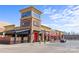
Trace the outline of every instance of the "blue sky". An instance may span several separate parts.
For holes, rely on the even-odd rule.
[[[56,29],[69,32],[71,31],[75,32],[79,32],[79,6],[75,5],[77,6],[71,5],[36,5],[38,6],[33,6],[43,12],[43,14],[41,16],[41,23],[52,28],[52,29]],[[20,22],[20,14],[19,10],[21,10],[21,9],[29,7],[29,5],[0,5],[0,22],[10,23],[11,24],[15,24],[19,26]]]

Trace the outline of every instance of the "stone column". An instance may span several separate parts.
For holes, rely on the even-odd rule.
[[[15,32],[14,43],[16,43],[17,34]]]
[[[44,43],[44,33],[42,33],[42,39]]]
[[[48,31],[47,34],[46,38],[47,36],[47,43],[48,41]]]
[[[51,33],[49,31],[49,38],[48,38],[50,42],[51,40]]]
[[[47,40],[47,33],[45,31],[45,43]]]
[[[30,38],[30,42],[33,43],[34,39],[33,29],[32,31],[31,29]]]
[[[39,43],[41,43],[41,36],[39,34],[38,37]]]
[[[59,40],[59,32],[56,32],[56,40]]]

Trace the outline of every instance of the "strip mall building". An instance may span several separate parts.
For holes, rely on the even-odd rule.
[[[48,26],[41,25],[41,15],[43,13],[32,6],[21,10],[20,9],[21,17],[20,21],[20,25],[21,26],[17,27],[14,25],[12,25],[4,26],[5,30],[2,32],[1,32],[3,37],[4,38],[0,39],[0,43],[11,43],[9,44],[17,43],[30,42],[36,42],[43,41],[41,42],[46,41],[50,41],[51,39],[51,35],[55,34],[53,33],[51,28],[47,27]],[[56,33],[57,35],[57,32]]]

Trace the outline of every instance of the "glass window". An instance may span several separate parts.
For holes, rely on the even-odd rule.
[[[38,14],[32,11],[32,16],[37,18],[40,19],[40,14]]]
[[[29,11],[24,13],[20,16],[22,17],[26,17],[31,16],[31,11]]]
[[[38,18],[36,19],[40,19],[40,14],[38,14],[32,11],[29,11],[24,13],[20,16],[22,17],[26,17],[31,16]]]
[[[40,25],[40,23],[39,22],[35,22],[34,20],[33,25],[39,27]]]
[[[32,22],[28,21],[26,22],[22,22],[22,26],[30,26],[30,23]]]

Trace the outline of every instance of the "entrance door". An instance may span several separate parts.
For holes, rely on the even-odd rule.
[[[38,38],[38,32],[34,32],[34,42],[37,42]]]

